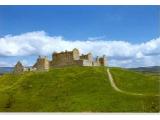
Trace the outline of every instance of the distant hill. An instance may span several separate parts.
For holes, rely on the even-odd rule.
[[[148,67],[142,67],[134,68],[130,68],[130,70],[138,71],[143,72],[157,73],[160,73],[160,66],[152,66]]]
[[[13,67],[0,67],[0,74],[8,73],[13,71]]]
[[[142,93],[146,94],[146,96],[135,96],[123,94],[116,91],[112,88],[108,79],[107,70],[105,67],[68,67],[64,68],[54,68],[47,72],[28,72],[21,74],[6,74],[0,77],[0,111],[5,112],[160,112],[160,106],[159,101],[160,97],[154,95],[159,93],[159,81],[156,76],[152,76],[136,72],[129,70],[118,68],[110,68],[110,71],[114,78],[116,83],[119,88],[126,91]],[[153,96],[147,96],[151,94]]]

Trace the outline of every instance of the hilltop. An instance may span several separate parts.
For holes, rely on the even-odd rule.
[[[120,68],[110,68],[110,71],[114,79],[117,86],[121,89],[125,91],[142,93],[146,95],[143,96],[129,95],[118,92],[113,89],[108,78],[107,72],[107,68],[103,67],[66,67],[62,68],[58,68],[52,69],[47,72],[25,72],[22,74],[6,74],[0,78],[0,111],[7,112],[5,111],[16,112],[160,112],[160,106],[159,101],[160,97],[155,95],[159,94],[159,87],[160,81],[158,76],[152,76]]]
[[[151,66],[149,67],[142,67],[134,68],[130,68],[130,70],[138,71],[146,73],[160,73],[160,66]]]

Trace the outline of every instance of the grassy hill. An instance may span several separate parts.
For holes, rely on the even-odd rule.
[[[7,112],[5,111],[16,112],[156,112],[160,111],[160,102],[159,104],[160,97],[154,96],[154,94],[159,94],[159,83],[160,81],[158,77],[148,76],[141,73],[131,71],[119,68],[111,68],[111,73],[112,73],[116,83],[119,88],[128,91],[145,93],[147,96],[136,96],[128,95],[116,92],[111,86],[107,76],[106,68],[102,67],[68,67],[64,68],[59,68],[53,69],[48,72],[27,72],[20,75],[6,74],[0,78],[0,111]]]
[[[139,72],[148,73],[160,73],[160,66],[152,66],[148,67],[142,67],[134,68],[130,68],[130,70],[139,71]]]
[[[126,91],[134,92],[138,93],[142,93],[147,95],[151,95],[160,94],[160,76],[158,76],[154,75],[154,76],[150,74],[143,74],[140,72],[128,71],[130,70],[119,68],[111,68],[111,71],[116,84],[118,87]]]

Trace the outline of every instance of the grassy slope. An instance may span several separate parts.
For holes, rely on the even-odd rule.
[[[119,68],[111,68],[112,74],[116,84],[118,87],[124,90],[132,92],[142,93],[147,95],[151,95],[160,94],[160,77],[158,76],[154,76],[150,74],[141,74],[143,73],[128,70]]]
[[[59,68],[51,70],[48,72],[35,72],[25,73],[22,75],[15,75],[7,74],[0,78],[0,111],[20,111],[24,112],[28,111],[30,112],[34,111],[39,112],[48,112],[52,111],[61,112],[74,112],[72,111],[79,112],[157,112],[160,110],[159,101],[159,97],[136,96],[132,96],[119,93],[113,90],[110,85],[106,71],[106,69],[102,67],[71,67],[69,68]],[[158,80],[153,78],[153,80],[148,80],[149,76],[144,79],[144,75],[137,73],[132,74],[140,79],[138,80],[145,81],[140,83],[144,84],[142,85],[147,85],[147,91],[144,88],[146,87],[139,87],[136,82],[129,81],[127,82],[122,81],[120,85],[120,76],[115,76],[121,72],[125,71],[115,68],[110,71],[113,72],[115,78],[118,78],[119,83],[116,81],[119,87],[124,89],[134,91],[133,87],[134,85],[136,90],[142,92],[146,92],[148,91],[153,93],[157,93],[157,87],[155,87],[155,83],[157,84]],[[131,77],[130,72],[126,71],[125,72],[125,75],[130,74]],[[129,87],[125,87],[125,85],[130,85]],[[153,84],[150,87],[149,84]],[[129,84],[134,84],[132,86]]]

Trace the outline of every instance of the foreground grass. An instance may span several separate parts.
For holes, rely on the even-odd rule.
[[[125,95],[114,91],[109,82],[106,70],[106,68],[102,67],[68,67],[66,68],[59,68],[53,69],[48,72],[32,72],[26,73],[19,75],[7,74],[1,77],[0,78],[0,111],[21,112],[156,112],[160,111],[160,107],[159,102],[160,97],[152,96],[135,96]],[[157,87],[155,87],[156,82],[153,80],[150,81],[149,75],[145,80],[143,75],[139,79],[145,82],[140,82],[140,84],[146,85],[147,91],[142,87],[137,86],[137,83],[127,80],[127,82],[122,81],[122,85],[120,80],[119,76],[115,76],[121,72],[125,72],[125,75],[129,74],[133,77],[136,75],[129,72],[131,71],[125,71],[117,69],[112,69],[115,78],[118,78],[118,82],[116,81],[118,85],[126,90],[130,90],[135,91],[134,89],[139,90],[138,91],[147,93],[149,92],[157,94]],[[125,88],[125,85],[130,86]],[[149,83],[152,86],[148,86]]]

